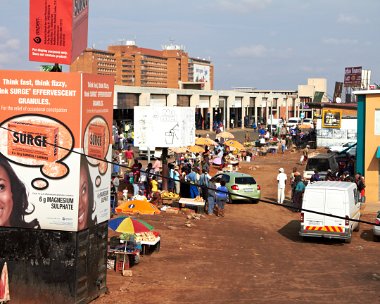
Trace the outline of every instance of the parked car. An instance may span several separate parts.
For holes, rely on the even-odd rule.
[[[290,117],[286,123],[286,126],[290,129],[295,127],[299,124],[301,124],[301,119],[297,117]]]
[[[317,170],[321,179],[325,179],[328,169],[330,169],[334,175],[339,171],[339,166],[337,162],[335,157],[335,153],[321,153],[316,155],[309,158],[308,158],[304,172],[303,176],[305,180],[309,181],[314,172],[314,170]]]
[[[302,121],[302,126],[309,128],[314,128],[313,119],[311,118],[304,118]]]
[[[355,153],[356,151],[356,142],[346,142],[346,143],[339,145],[329,146],[328,149],[329,152],[335,152],[339,153],[345,150],[348,152],[355,147]],[[355,154],[356,156],[356,153]]]
[[[373,236],[375,241],[380,241],[380,226],[375,226],[374,224],[373,229]],[[375,222],[378,225],[380,225],[380,211],[378,211],[377,214]]]
[[[223,180],[226,182],[226,186],[230,194],[230,202],[233,202],[235,200],[243,200],[252,202],[257,203],[261,196],[261,188],[256,181],[251,175],[239,172],[232,172],[227,171],[216,174],[212,179],[218,187],[220,185],[220,181]]]

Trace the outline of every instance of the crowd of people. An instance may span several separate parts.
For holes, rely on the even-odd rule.
[[[241,157],[233,154],[230,147],[216,140],[217,144],[211,148],[205,146],[203,152],[199,153],[186,152],[184,153],[176,153],[174,161],[167,164],[168,172],[167,176],[163,176],[162,163],[161,159],[157,158],[152,162],[148,163],[146,168],[143,168],[142,164],[134,154],[131,146],[122,152],[115,149],[113,157],[113,171],[111,183],[111,191],[115,196],[125,190],[120,188],[121,183],[119,178],[122,178],[126,188],[132,197],[139,197],[143,196],[159,207],[162,203],[162,199],[160,193],[163,188],[163,184],[166,180],[168,191],[179,195],[183,198],[192,198],[201,197],[206,203],[206,213],[212,215],[224,216],[224,209],[225,203],[228,199],[228,191],[223,180],[218,186],[212,181],[209,173],[211,165],[220,170],[226,167],[229,161],[233,160],[238,163]],[[124,158],[126,165],[123,173],[119,164],[122,160],[119,158]],[[214,163],[217,158],[219,161]]]

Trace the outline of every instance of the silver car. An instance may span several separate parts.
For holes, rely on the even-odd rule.
[[[380,241],[380,226],[376,226],[379,225],[380,225],[380,211],[378,211],[377,214],[375,222],[378,225],[374,225],[373,228],[373,236],[375,241]]]

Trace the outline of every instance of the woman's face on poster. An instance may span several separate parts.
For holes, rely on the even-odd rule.
[[[88,179],[87,174],[85,168],[84,169],[81,165],[80,176],[80,187],[79,200],[78,221],[78,230],[81,230],[86,228],[88,219],[89,207],[89,190]]]
[[[10,226],[10,218],[13,208],[13,195],[11,189],[11,183],[8,175],[6,171],[3,167],[0,167],[0,226]],[[23,202],[18,202],[21,203]]]

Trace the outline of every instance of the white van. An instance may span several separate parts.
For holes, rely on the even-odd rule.
[[[301,118],[297,117],[290,117],[286,123],[286,126],[290,129],[295,127],[300,124],[301,124]]]
[[[308,185],[305,189],[303,200],[301,216],[301,225],[299,234],[303,237],[319,237],[343,239],[348,243],[351,242],[352,231],[359,231],[359,223],[348,219],[360,219],[360,206],[358,191],[355,183],[338,181],[320,181]],[[335,215],[343,218],[337,218],[315,213],[308,211],[312,211]]]

